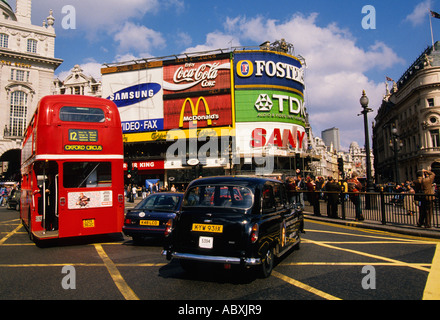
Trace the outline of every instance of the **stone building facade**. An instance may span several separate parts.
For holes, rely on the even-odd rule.
[[[0,115],[0,162],[9,162],[8,171],[16,171],[19,166],[20,150],[23,134],[40,98],[46,95],[52,94],[54,72],[63,61],[55,58],[55,39],[54,18],[50,10],[46,20],[39,26],[31,24],[31,16],[32,0],[16,0],[16,8],[14,12],[6,0],[0,0]],[[3,171],[1,178],[8,178]]]
[[[407,70],[401,78],[396,82],[389,78],[387,79],[393,88],[388,87],[381,106],[375,119],[375,124],[373,130],[373,147],[375,160],[376,182],[402,182],[415,179],[417,171],[421,169],[430,169],[436,172],[437,184],[440,180],[440,41],[433,46],[427,48]]]
[[[53,94],[87,95],[88,96],[101,97],[102,92],[101,91],[102,86],[100,81],[96,79],[92,76],[85,74],[83,70],[79,65],[75,65],[73,69],[71,69],[70,74],[69,73],[63,81],[58,78],[54,80],[54,90]]]

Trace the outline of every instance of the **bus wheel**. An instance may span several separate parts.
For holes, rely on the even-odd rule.
[[[29,237],[31,241],[35,242],[34,236],[32,232],[31,213],[30,209],[29,208],[28,215],[28,221],[27,228],[26,228],[29,234]]]

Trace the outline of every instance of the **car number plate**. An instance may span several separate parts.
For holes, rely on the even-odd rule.
[[[203,232],[222,233],[223,231],[223,225],[219,225],[203,224],[195,224],[195,222],[192,226],[192,231]]]
[[[149,226],[159,226],[159,221],[155,220],[140,220],[140,225]]]
[[[95,219],[84,219],[83,222],[83,227],[86,228],[94,228],[95,226]]]
[[[213,237],[209,237],[201,236],[199,238],[199,246],[200,248],[211,249],[213,248]]]

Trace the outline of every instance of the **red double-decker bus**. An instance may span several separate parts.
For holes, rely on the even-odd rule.
[[[40,240],[101,234],[120,233],[122,229],[124,212],[123,159],[123,143],[120,116],[116,105],[111,101],[99,98],[80,96],[59,95],[42,97],[26,131],[22,147],[22,190],[20,216],[23,223],[33,240]]]

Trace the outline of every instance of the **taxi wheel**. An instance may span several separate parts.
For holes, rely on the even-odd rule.
[[[196,261],[181,259],[179,259],[180,266],[184,269],[185,272],[190,273],[196,273],[198,265]]]
[[[262,260],[261,271],[261,275],[263,278],[267,278],[270,276],[273,269],[274,264],[274,260],[275,256],[274,257],[274,252],[273,248],[269,248],[266,253]]]

